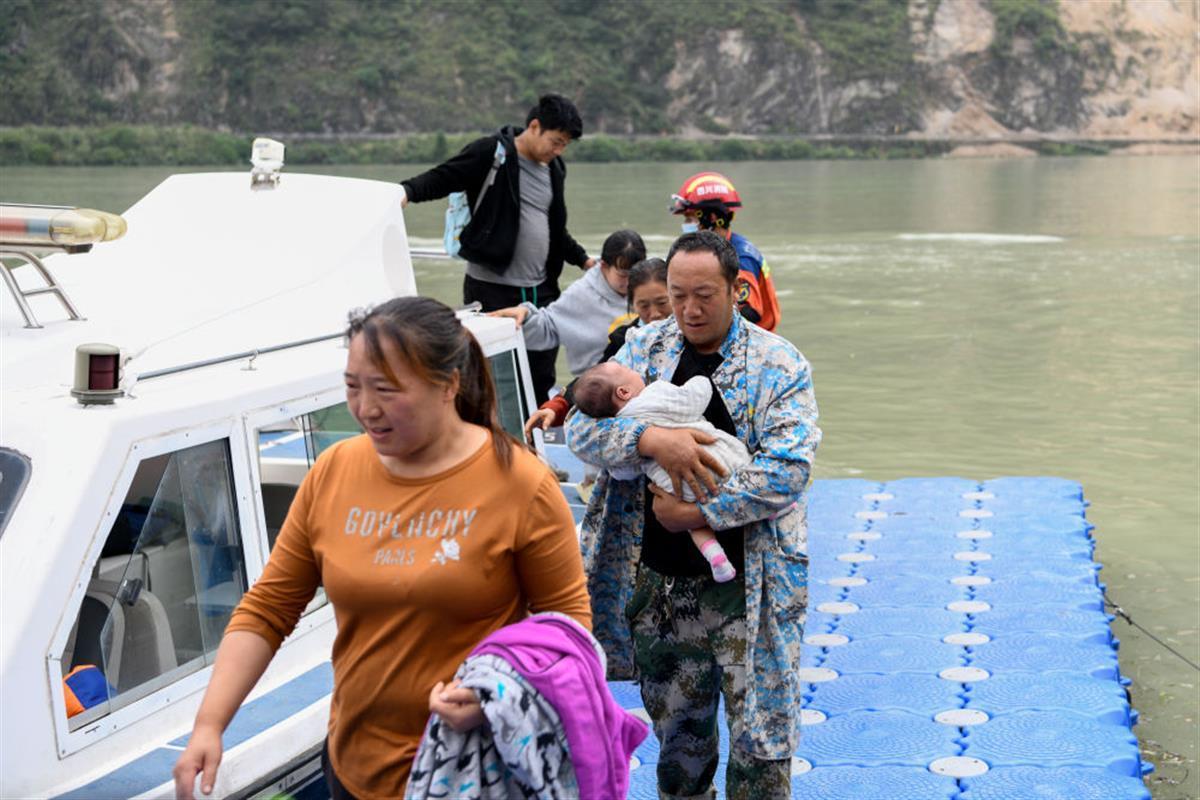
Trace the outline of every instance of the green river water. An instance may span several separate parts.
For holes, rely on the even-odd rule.
[[[881,481],[908,476],[957,476],[980,479],[1009,475],[1056,475],[1083,483],[1108,591],[1141,625],[1195,662],[1200,662],[1200,158],[1167,156],[1052,159],[572,165],[567,185],[571,232],[595,255],[608,232],[627,226],[642,232],[652,253],[664,255],[679,223],[665,211],[668,198],[686,176],[704,167],[720,168],[734,180],[746,204],[734,227],[760,246],[773,270],[782,306],[781,333],[797,344],[811,362],[824,435],[815,472],[817,478],[858,477]],[[1145,755],[1159,767],[1147,782],[1158,800],[1199,797],[1200,673],[1140,632],[1117,619],[1121,665],[1142,718],[1137,730]],[[0,196],[9,201],[60,203],[122,211],[174,169],[167,168],[0,168]],[[418,287],[450,303],[459,300],[461,266],[426,260],[417,264]],[[406,220],[413,245],[440,246],[442,202],[412,207]],[[321,172],[396,181],[418,170],[406,166],[322,167]]]

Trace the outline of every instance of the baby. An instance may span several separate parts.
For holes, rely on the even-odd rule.
[[[592,418],[632,417],[656,426],[697,429],[716,437],[716,442],[703,446],[730,471],[751,461],[750,453],[740,440],[718,429],[705,419],[703,414],[711,399],[712,382],[703,376],[693,377],[680,387],[662,379],[647,386],[637,372],[614,361],[607,361],[585,371],[576,382],[574,392],[576,407]],[[693,541],[710,565],[716,582],[726,582],[736,577],[736,571],[711,528],[706,526],[689,531]],[[647,458],[640,468],[656,485],[668,492],[674,491],[668,472],[652,460]],[[611,470],[614,478],[627,480],[636,476],[637,471]],[[683,500],[695,503],[695,496],[689,484],[683,483]]]

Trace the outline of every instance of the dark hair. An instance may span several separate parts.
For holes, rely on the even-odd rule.
[[[636,231],[625,229],[616,231],[608,236],[604,242],[601,252],[601,260],[609,266],[627,269],[646,258],[646,249],[642,238]]]
[[[654,257],[644,259],[634,264],[629,273],[627,289],[628,307],[632,308],[633,301],[637,288],[647,284],[656,282],[666,284],[668,271],[666,261],[660,258]]]
[[[702,230],[728,229],[731,225],[735,212],[727,207],[724,202],[717,200],[708,200],[694,204],[695,208],[701,212],[698,223]]]
[[[735,284],[741,265],[736,250],[725,238],[711,231],[702,230],[697,232],[686,233],[677,238],[670,248],[667,259],[668,267],[677,252],[688,252],[707,251],[712,253],[717,259],[724,277],[730,286]]]
[[[561,95],[555,94],[547,94],[540,97],[537,104],[529,110],[526,120],[526,127],[536,118],[543,130],[557,130],[566,132],[572,140],[580,139],[583,134],[582,119],[576,106],[569,100]]]
[[[372,363],[394,382],[396,377],[383,352],[382,339],[390,341],[409,367],[420,379],[434,384],[447,385],[458,375],[459,383],[455,401],[456,411],[464,421],[486,427],[491,433],[496,455],[504,466],[510,466],[514,441],[498,421],[496,394],[488,361],[475,337],[466,329],[450,307],[434,299],[425,297],[398,297],[370,309],[351,311],[346,332],[347,341],[360,334],[364,337]]]
[[[613,396],[612,380],[604,377],[600,364],[592,367],[580,375],[573,385],[573,400],[575,407],[592,418],[606,418],[615,416],[618,411]]]

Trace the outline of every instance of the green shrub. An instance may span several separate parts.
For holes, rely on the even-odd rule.
[[[702,115],[694,120],[697,127],[705,133],[715,135],[726,135],[730,133],[730,129],[707,115]]]
[[[853,149],[847,146],[829,145],[823,145],[815,150],[812,158],[829,160],[854,158],[857,154]]]
[[[111,145],[105,145],[92,150],[88,159],[89,163],[102,166],[127,164],[128,162],[126,153],[119,148]]]
[[[618,162],[626,160],[626,153],[619,142],[609,137],[596,135],[587,137],[577,142],[572,144],[568,151],[572,159],[582,162]]]
[[[111,126],[96,130],[93,141],[95,145],[102,148],[110,147],[125,152],[135,150],[138,144],[138,136],[134,129],[127,126]]]
[[[431,154],[431,161],[439,163],[445,160],[449,154],[449,147],[447,139],[443,132],[438,132],[435,138],[433,150]]]
[[[670,139],[654,139],[646,143],[646,148],[641,152],[645,157],[638,160],[664,161],[695,161],[704,160],[705,156],[702,146],[699,142],[694,141]]]
[[[995,31],[991,48],[995,57],[1004,58],[1010,56],[1013,40],[1019,35],[1033,40],[1035,51],[1044,56],[1065,46],[1066,33],[1059,18],[1057,0],[991,0],[991,7],[995,21]]]
[[[716,142],[712,150],[713,157],[717,160],[727,160],[734,161],[749,160],[755,157],[754,143],[741,139],[723,139]]]
[[[37,165],[52,165],[55,161],[55,150],[48,144],[41,142],[34,142],[29,145],[26,151],[26,156],[29,163]]]

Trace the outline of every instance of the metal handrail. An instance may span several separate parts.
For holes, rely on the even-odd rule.
[[[44,286],[26,290],[21,288],[11,270],[16,269],[0,261],[0,276],[11,292],[26,323],[24,327],[34,329],[43,328],[36,318],[26,298],[43,294],[52,294],[57,298],[72,320],[79,321],[85,319],[78,310],[44,263],[30,249],[0,243],[0,254],[18,257],[34,268],[46,283]],[[39,245],[38,249],[46,249],[58,252],[68,252],[78,246],[48,246]]]
[[[346,337],[345,331],[303,339],[206,359],[137,374],[135,382],[156,378],[214,365],[249,358],[251,362],[260,355],[315,344]],[[478,313],[480,307],[479,303],[475,302],[455,310],[459,313]]]
[[[438,249],[410,248],[410,255],[414,258],[421,258],[435,260],[452,260],[452,257],[443,250]]]
[[[248,358],[252,360],[261,354],[275,352],[345,337],[345,331],[341,332],[258,348],[233,354],[225,355],[138,374],[136,378],[137,382],[227,362]]]

